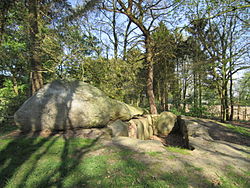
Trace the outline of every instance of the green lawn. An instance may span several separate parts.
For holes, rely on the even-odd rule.
[[[179,187],[187,187],[187,178],[183,176],[178,176],[178,181],[176,181],[176,174],[170,173],[163,174],[155,178],[154,172],[150,172],[146,164],[132,158],[133,152],[128,150],[122,150],[118,152],[109,152],[108,150],[102,154],[94,155],[90,155],[102,145],[96,145],[95,140],[77,138],[65,139],[57,137],[50,138],[28,138],[4,139],[0,140],[0,176],[1,178],[0,187],[73,187],[166,187],[170,186]]]
[[[61,137],[55,137],[44,138],[40,137],[34,138],[29,138],[23,137],[12,139],[0,139],[0,187],[22,188],[47,187],[89,187],[94,188],[98,187],[102,188],[119,187],[142,187],[163,188],[167,187],[180,188],[187,188],[191,181],[199,181],[203,187],[213,187],[211,183],[206,179],[202,179],[200,175],[203,169],[188,165],[186,166],[184,171],[175,172],[171,172],[166,169],[160,164],[151,165],[141,162],[139,159],[146,156],[151,158],[164,157],[161,152],[152,152],[136,153],[130,150],[123,149],[119,148],[105,147],[95,140],[78,138],[65,139]],[[232,187],[236,183],[242,187],[247,187],[247,181],[243,178],[240,183],[230,179],[232,173],[227,177],[222,177],[222,187]],[[171,147],[169,150],[173,152],[171,156],[177,152],[185,157],[189,152],[178,148],[175,149]],[[174,156],[171,160],[177,160]]]

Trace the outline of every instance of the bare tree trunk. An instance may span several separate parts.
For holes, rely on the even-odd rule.
[[[18,95],[19,93],[18,89],[18,85],[17,80],[15,75],[12,75],[13,89],[15,94]]]
[[[157,108],[156,108],[154,92],[153,87],[153,77],[154,79],[153,70],[153,51],[150,36],[146,36],[145,40],[146,44],[146,60],[148,68],[147,86],[147,92],[149,99],[150,109],[150,113],[153,114],[157,114]]]
[[[230,116],[229,120],[232,121],[234,117],[233,118],[234,114],[234,108],[233,93],[233,82],[232,75],[230,72],[230,108],[231,106],[230,112]]]
[[[225,94],[225,106],[226,116],[226,120],[229,120],[229,111],[228,98],[228,91],[226,87]]]
[[[162,111],[165,111],[166,109],[166,97],[165,88],[163,88],[162,99],[161,97],[162,101],[161,99],[161,105]]]
[[[168,102],[168,88],[166,88],[165,93],[165,111],[169,111]],[[167,87],[167,86],[166,85],[166,87]]]
[[[237,120],[240,120],[240,106],[238,102],[237,116]]]
[[[197,101],[198,103],[197,98],[197,83],[196,74],[194,71],[193,75],[194,89],[193,93],[194,92],[193,94],[194,96],[193,103],[194,101],[194,108],[197,108],[198,106]]]
[[[118,55],[118,39],[116,29],[116,11],[114,11],[113,14],[112,26],[114,41],[114,58],[117,59]],[[116,10],[116,2],[117,1],[113,0],[113,9]]]
[[[160,81],[158,79],[157,81],[157,94],[158,100],[158,104],[160,104],[162,100],[162,95],[160,94],[162,94],[160,85]]]
[[[186,79],[188,78],[184,78],[183,87],[183,112],[186,112],[186,99],[187,85],[187,80]]]
[[[247,106],[245,106],[244,115],[244,120],[247,120]]]
[[[198,88],[199,94],[199,105],[200,115],[201,117],[203,112],[202,109],[202,89],[201,80],[201,76],[199,73],[199,79],[198,80],[199,84]]]
[[[129,29],[131,25],[132,21],[130,19],[129,21],[125,31],[124,38],[123,53],[123,60],[126,60],[127,52],[128,37],[129,35]]]
[[[30,33],[30,67],[31,71],[30,75],[31,89],[31,93],[32,95],[43,86],[42,66],[39,54],[39,48],[40,44],[38,36],[39,32],[38,27],[38,23],[37,4],[38,4],[37,0],[30,0],[31,1],[28,1],[29,9],[29,13]]]
[[[227,120],[227,105],[226,96],[226,92],[225,88],[222,88],[221,104],[221,121],[224,122]]]

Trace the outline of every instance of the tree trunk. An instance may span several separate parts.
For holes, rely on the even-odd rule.
[[[224,122],[226,121],[226,114],[225,110],[224,99],[221,99],[221,121]]]
[[[116,13],[114,10],[113,15],[112,26],[114,41],[114,58],[117,59],[118,55],[118,39],[116,29]],[[116,1],[113,0],[113,9],[116,10]]]
[[[126,28],[124,36],[124,40],[123,51],[123,60],[125,61],[127,57],[127,46],[128,42],[129,30],[131,23],[132,23],[130,19],[129,22]]]
[[[202,109],[202,87],[201,80],[201,76],[199,73],[199,78],[198,82],[199,82],[198,86],[199,96],[199,105],[200,115],[201,117],[203,112]]]
[[[151,40],[150,36],[146,36],[145,38],[146,54],[146,61],[148,68],[147,86],[147,92],[149,101],[150,109],[150,113],[153,114],[157,114],[157,108],[156,108],[154,92],[153,87],[153,77],[154,79],[153,70],[153,50],[151,42]]]
[[[37,0],[30,0],[31,1],[28,1],[29,9],[29,13],[30,33],[30,75],[31,89],[31,93],[32,95],[43,86],[42,66],[39,54],[39,48],[40,44],[38,36],[39,32],[38,27],[38,23],[37,4],[38,4]]]
[[[224,122],[226,121],[227,115],[226,99],[226,92],[224,87],[224,85],[222,89],[221,102],[221,121]]]
[[[228,98],[228,91],[226,87],[225,92],[225,106],[226,116],[226,120],[229,120],[229,111]]]
[[[233,96],[233,84],[232,71],[230,70],[230,109],[231,107],[230,112],[230,116],[229,120],[232,121],[233,121],[234,111]],[[230,69],[231,69],[232,64],[230,61]]]
[[[240,104],[238,102],[237,115],[237,120],[240,120]]]
[[[183,87],[183,112],[186,112],[186,98],[187,84],[187,80],[186,79],[188,78],[184,78]]]
[[[159,107],[161,104],[162,98],[162,94],[160,84],[160,80],[157,80],[157,93],[158,101],[157,101],[159,105],[160,103]]]
[[[162,111],[165,111],[166,109],[166,97],[165,88],[163,88],[161,101],[161,105]]]
[[[165,96],[165,111],[169,111],[168,102],[168,89],[166,85]]]
[[[162,102],[162,110],[164,111],[168,111],[168,90],[166,81],[165,80],[163,84],[162,95],[162,99],[161,97],[162,101],[161,104]]]
[[[18,85],[17,80],[15,75],[12,75],[13,89],[15,94],[18,95],[19,93],[18,89]]]
[[[193,93],[194,91],[193,95],[194,95],[193,103],[194,101],[194,107],[195,109],[199,106],[198,105],[197,101],[198,103],[197,98],[197,85],[196,74],[194,71],[193,76],[194,89]]]

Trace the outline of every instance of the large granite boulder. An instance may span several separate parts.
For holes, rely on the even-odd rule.
[[[111,128],[112,136],[115,137],[120,136],[124,136],[128,137],[128,123],[125,122],[120,120],[120,119],[117,120],[108,124],[107,126],[110,130]]]
[[[170,112],[162,112],[157,118],[155,124],[156,130],[158,131],[157,134],[162,136],[166,136],[171,132],[174,127],[177,120],[177,116],[174,114]]]
[[[70,82],[57,80],[46,85],[24,103],[15,114],[14,117],[16,124],[24,131],[31,131],[48,129],[53,130],[63,130],[77,128],[92,128],[105,127],[110,121],[118,119],[124,120],[128,120],[135,116],[143,114],[143,110],[112,99],[105,95],[103,92],[87,83],[79,81],[74,81]]]
[[[210,135],[209,132],[209,128],[201,125],[202,124],[198,123],[199,119],[198,121],[194,118],[184,116],[180,116],[178,119],[178,124],[183,135],[187,135],[188,138],[192,137],[195,138],[199,138],[197,137],[204,139],[202,140],[206,140],[210,141],[213,140]]]
[[[161,136],[165,137],[176,127],[177,123],[177,116],[170,112],[162,112],[162,113],[158,115],[153,114],[155,115],[150,114],[138,117],[132,119],[127,122],[122,123],[119,121],[114,122],[112,125],[113,137],[114,135],[123,136],[128,135],[128,137],[132,138],[136,138],[142,140],[147,140],[153,138],[153,136]],[[116,133],[118,132],[119,134]]]

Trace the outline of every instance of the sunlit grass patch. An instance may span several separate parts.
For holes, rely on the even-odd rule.
[[[74,168],[79,161],[73,158],[79,156],[80,149],[86,149],[93,144],[94,140],[86,139],[74,138],[66,140],[62,138],[58,137],[44,138],[39,137],[35,138],[27,138],[5,139],[0,139],[0,176],[2,180],[0,182],[0,187],[37,187],[37,185],[46,186],[54,182],[59,182],[60,174],[67,175],[70,167]],[[66,174],[64,169],[68,168]]]
[[[177,158],[177,157],[173,155],[169,155],[167,158],[172,160]]]
[[[168,146],[164,148],[166,149],[166,150],[171,152],[180,153],[184,155],[190,155],[190,154],[189,150],[178,147]]]
[[[231,124],[223,123],[217,121],[213,121],[216,122],[218,124],[219,124],[232,130],[235,132],[239,133],[246,136],[250,137],[250,129],[248,128],[237,126]]]
[[[161,156],[162,154],[162,152],[145,152],[145,154],[146,154],[153,157]]]

